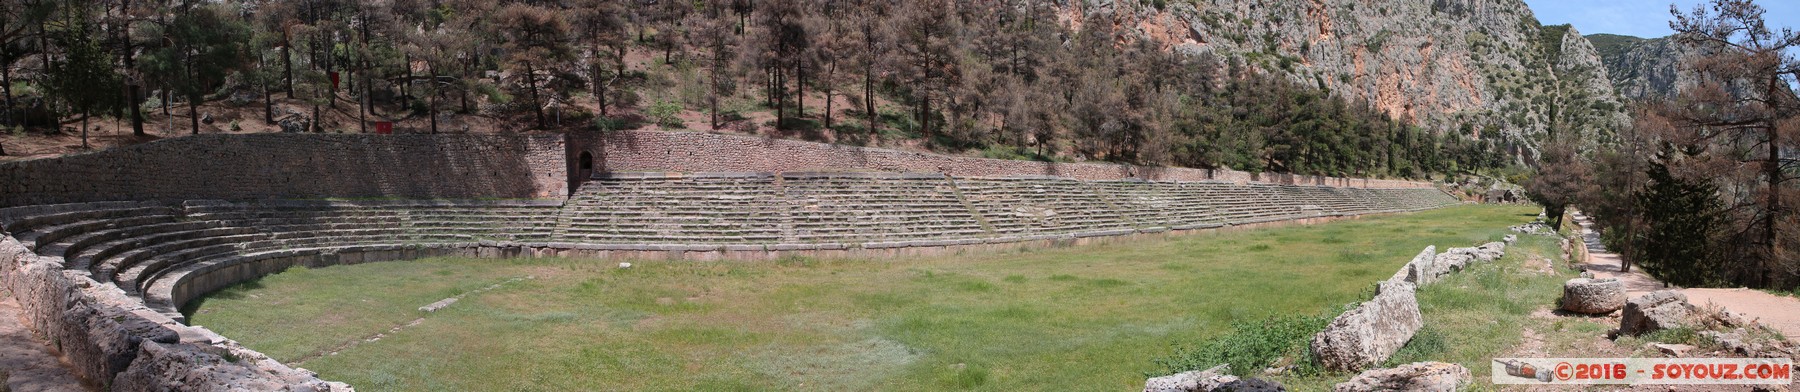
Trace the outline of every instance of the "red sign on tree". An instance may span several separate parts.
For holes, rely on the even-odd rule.
[[[393,130],[393,123],[388,121],[380,121],[375,122],[376,134],[392,134]]]

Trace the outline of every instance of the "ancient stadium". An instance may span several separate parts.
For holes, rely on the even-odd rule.
[[[17,294],[30,327],[48,336],[82,377],[125,389],[179,380],[250,389],[333,387],[314,375],[280,363],[213,331],[184,324],[183,305],[216,290],[287,269],[449,256],[492,258],[571,257],[628,260],[752,260],[802,256],[822,258],[887,258],[1081,243],[1440,208],[1458,200],[1423,183],[1298,176],[1261,176],[1238,172],[991,160],[746,137],[676,132],[623,132],[607,135],[503,136],[231,135],[189,137],[87,154],[0,165],[0,182],[19,186],[3,194],[5,285]]]

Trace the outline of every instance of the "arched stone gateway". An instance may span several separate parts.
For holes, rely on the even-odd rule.
[[[571,182],[569,189],[572,195],[583,184],[592,178],[594,174],[595,165],[594,158],[591,152],[585,151],[581,151],[578,156],[576,163],[575,169],[571,176]]]
[[[249,390],[339,388],[201,328],[184,325],[179,306],[205,293],[298,265],[313,267],[442,256],[495,257],[617,257],[686,259],[771,258],[800,254],[845,257],[884,257],[1086,242],[1283,222],[1309,222],[1359,215],[1437,208],[1457,202],[1445,192],[1411,183],[1358,188],[1284,184],[1003,175],[951,177],[936,173],[874,172],[893,162],[835,167],[840,172],[606,172],[615,157],[640,165],[657,144],[606,143],[597,151],[574,137],[517,136],[371,137],[364,136],[258,135],[181,138],[86,155],[0,165],[0,179],[9,191],[0,200],[0,284],[18,295],[26,325],[57,342],[81,377],[124,390],[175,380],[196,380]],[[921,162],[950,162],[961,173],[1006,173],[980,165],[987,160],[918,154]],[[781,142],[778,151],[736,151],[731,154],[766,154],[765,159],[794,158],[807,149],[836,150],[836,146]],[[236,162],[263,156],[275,148],[282,151],[271,161]],[[120,166],[171,170],[118,173]],[[711,162],[717,155],[694,154],[690,159]],[[737,168],[735,160],[714,167]],[[1084,166],[1062,167],[1079,174]]]

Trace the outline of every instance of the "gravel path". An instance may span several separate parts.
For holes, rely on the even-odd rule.
[[[96,390],[82,384],[81,380],[70,372],[67,366],[49,351],[48,347],[30,333],[18,318],[20,307],[9,292],[0,291],[0,372],[6,373],[2,381],[10,391],[85,391]]]
[[[1746,316],[1783,334],[1790,340],[1800,341],[1800,298],[1780,296],[1757,290],[1736,289],[1690,288],[1679,290],[1689,298],[1689,302],[1698,305],[1712,304]],[[1620,274],[1620,258],[1618,254],[1610,252],[1600,243],[1597,232],[1592,229],[1592,221],[1584,215],[1577,213],[1574,220],[1581,228],[1588,255],[1581,267],[1602,278],[1610,277],[1620,279],[1625,285],[1629,296],[1633,297],[1669,287],[1639,270]]]

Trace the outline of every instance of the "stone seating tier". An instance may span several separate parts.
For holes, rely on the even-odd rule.
[[[473,200],[306,200],[139,202],[105,202],[0,208],[0,226],[38,255],[63,258],[63,267],[147,300],[154,310],[180,320],[177,309],[185,300],[231,283],[295,265],[372,261],[430,255],[476,255],[480,252],[523,252],[525,248],[631,252],[872,250],[993,244],[1042,240],[1061,240],[1197,229],[1285,220],[1419,210],[1456,203],[1455,198],[1435,189],[1362,189],[1209,182],[1079,181],[1051,177],[951,178],[939,175],[863,173],[609,175],[587,183],[565,201]]]

